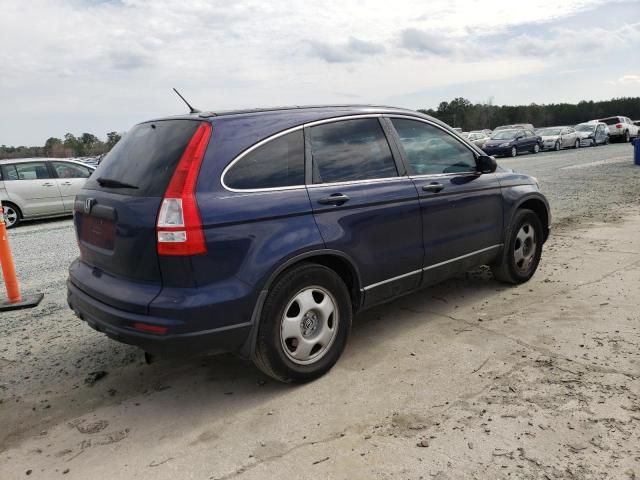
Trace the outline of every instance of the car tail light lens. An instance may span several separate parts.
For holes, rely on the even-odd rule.
[[[197,180],[201,165],[211,134],[212,128],[210,123],[204,121],[198,127],[189,142],[177,165],[163,199],[158,215],[156,228],[157,232],[157,250],[159,255],[169,255],[178,256],[197,255],[206,253],[206,246],[201,219],[195,196],[195,191]]]
[[[622,128],[622,124],[616,124],[615,127],[618,128]]]

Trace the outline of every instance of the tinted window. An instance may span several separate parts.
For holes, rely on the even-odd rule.
[[[417,121],[402,119],[393,119],[392,122],[400,138],[400,142],[410,166],[411,173],[417,175],[452,173],[476,171],[475,155],[467,147],[447,133],[433,126]]]
[[[386,138],[378,119],[361,119],[355,120],[342,121],[311,127],[311,138],[313,162],[313,183],[325,183],[382,178],[397,176],[397,170]]]
[[[32,180],[47,179],[51,178],[45,162],[31,162],[29,163],[20,163],[3,167],[5,172],[5,180]]]
[[[618,123],[620,123],[620,119],[617,117],[614,117],[610,118],[600,120],[608,125],[614,125]]]
[[[100,190],[108,190],[119,194],[143,196],[162,196],[180,159],[183,152],[200,122],[188,120],[170,120],[141,124],[134,127],[124,136],[106,156],[86,184],[85,188]],[[100,187],[96,181],[99,178],[116,180],[139,187],[135,189]]]
[[[57,175],[60,178],[87,178],[90,176],[91,172],[89,168],[71,163],[65,162],[52,162]]]
[[[304,185],[304,148],[303,131],[299,130],[279,137],[257,148],[242,158],[225,174],[224,181],[228,187],[236,189],[247,189],[270,188],[289,186]]]

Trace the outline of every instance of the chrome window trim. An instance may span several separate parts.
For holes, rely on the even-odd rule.
[[[310,184],[306,188],[313,189],[324,187],[342,186],[349,185],[357,185],[375,183],[386,183],[409,179],[409,176],[397,176],[393,177],[389,177],[370,179],[357,180],[337,182],[326,183]]]
[[[225,176],[232,167],[250,153],[264,145],[276,139],[299,130],[303,130],[304,125],[299,125],[282,131],[281,131],[258,142],[242,152],[231,161],[224,169],[221,175],[220,180],[223,187],[224,188],[229,191],[239,193],[247,193],[266,192],[286,190],[292,190],[304,188],[305,184],[289,186],[248,189],[238,189],[230,187],[225,183]]]
[[[247,155],[253,151],[269,142],[287,134],[309,127],[330,123],[356,119],[373,118],[381,118],[385,115],[381,113],[369,113],[365,114],[361,114],[338,116],[306,123],[281,131],[258,142],[236,156],[224,169],[220,177],[220,181],[224,189],[231,192],[240,193],[252,193],[282,191],[300,189],[307,187],[323,186],[342,185],[353,183],[361,183],[375,181],[389,181],[389,179],[408,178],[405,176],[388,177],[381,179],[367,179],[363,180],[339,182],[316,184],[305,184],[289,186],[248,189],[237,189],[230,187],[225,183],[224,178],[228,171],[238,162]],[[420,118],[416,117],[407,116],[407,118]],[[383,129],[386,138],[386,133]]]
[[[394,281],[439,267],[457,261],[479,254],[487,252],[494,249],[504,247],[503,242],[492,246],[465,254],[439,263],[424,267],[420,270],[416,270],[397,276],[372,284],[366,286],[361,289],[363,292]]]

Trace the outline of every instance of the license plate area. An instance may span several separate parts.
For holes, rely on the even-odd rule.
[[[80,240],[85,243],[103,250],[113,251],[115,244],[115,223],[111,220],[90,215],[82,214],[82,218],[80,232]]]

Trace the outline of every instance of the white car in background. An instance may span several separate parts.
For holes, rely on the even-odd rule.
[[[577,148],[581,145],[579,134],[571,127],[562,126],[558,127],[549,127],[536,129],[536,133],[542,137],[542,148],[545,150],[560,150],[564,148]]]
[[[609,142],[609,130],[607,125],[602,122],[593,121],[590,122],[579,124],[574,127],[580,138],[581,146],[590,146],[594,147],[598,145],[607,145]]]
[[[2,203],[7,228],[14,227],[24,220],[63,216],[71,216],[73,212],[75,196],[96,168],[79,162],[60,159],[30,158],[28,159],[8,159],[0,160],[0,199]]]
[[[467,140],[473,143],[477,146],[481,148],[482,148],[485,143],[491,138],[487,135],[481,131],[477,131],[475,132],[470,132],[468,135]]]
[[[618,141],[629,142],[633,138],[639,137],[639,127],[627,117],[621,116],[616,116],[612,117],[607,117],[596,121],[605,123],[608,127],[611,141],[620,140]]]

